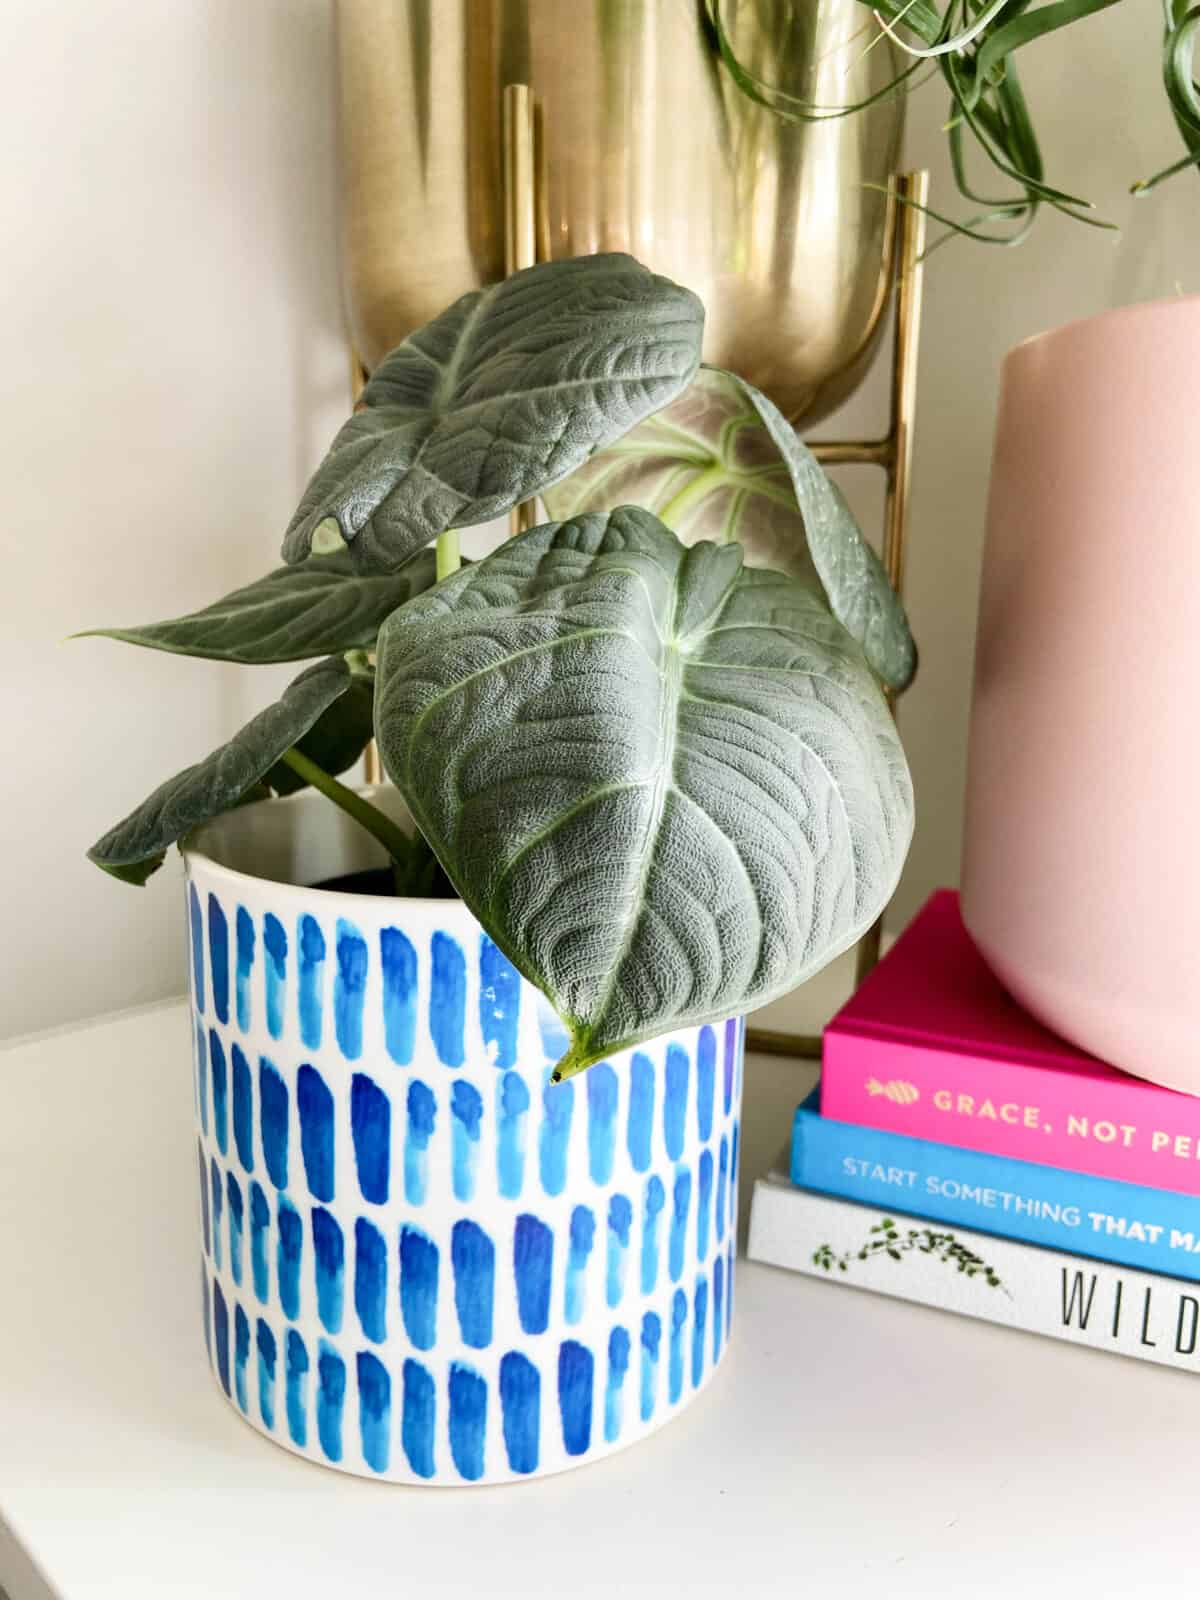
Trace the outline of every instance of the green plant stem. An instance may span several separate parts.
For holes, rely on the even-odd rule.
[[[343,810],[372,835],[385,849],[395,865],[407,873],[411,868],[413,856],[412,844],[405,832],[381,811],[336,779],[294,746],[283,755],[282,761],[302,778]]]
[[[679,532],[679,521],[693,505],[703,500],[724,482],[729,481],[730,475],[726,467],[717,462],[701,471],[669,500],[665,506],[656,513],[658,519],[674,532]]]
[[[436,578],[438,582],[458,571],[461,565],[461,555],[459,530],[451,528],[439,535],[436,542]]]

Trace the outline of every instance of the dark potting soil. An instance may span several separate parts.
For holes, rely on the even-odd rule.
[[[395,898],[397,893],[391,867],[377,867],[324,880],[312,886],[318,889],[354,894]],[[431,868],[430,881],[412,892],[416,898],[454,898],[455,892],[439,865]]]
[[[319,889],[355,894],[382,896],[395,896],[395,888],[391,868],[383,867],[359,871],[324,880],[312,886]]]

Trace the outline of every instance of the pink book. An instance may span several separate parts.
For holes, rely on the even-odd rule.
[[[935,894],[824,1033],[820,1111],[829,1118],[937,1142],[1192,1195],[1200,1195],[1200,1099],[1132,1077],[1069,1044],[1024,1013],[993,976],[962,925],[956,892],[944,889]]]

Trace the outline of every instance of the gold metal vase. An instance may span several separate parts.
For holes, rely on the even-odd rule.
[[[895,211],[883,191],[897,164],[904,101],[892,96],[853,116],[810,122],[786,121],[742,95],[716,59],[701,0],[337,0],[345,277],[352,334],[366,367],[466,290],[503,277],[505,266],[501,121],[504,88],[529,83],[538,108],[538,257],[545,259],[622,249],[697,291],[709,310],[704,356],[762,387],[794,420],[813,421],[853,389],[870,357],[886,300]],[[758,77],[813,105],[833,108],[861,101],[883,86],[895,70],[888,42],[866,51],[875,30],[860,0],[721,0],[721,18],[738,55]]]

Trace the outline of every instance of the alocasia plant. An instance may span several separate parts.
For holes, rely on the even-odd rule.
[[[735,377],[699,367],[704,312],[694,296],[621,255],[541,265],[461,300],[385,358],[307,489],[283,543],[287,566],[186,618],[104,633],[147,647],[250,664],[322,657],[224,747],[170,780],[93,847],[90,859],[126,881],[141,883],[192,828],[246,801],[312,783],[362,822],[393,857],[397,893],[428,889],[431,848],[447,878],[514,965],[546,994],[570,1031],[559,1077],[662,1031],[721,1017],[781,995],[855,940],[878,915],[895,885],[912,830],[912,786],[881,684],[898,691],[910,680],[916,659],[902,610],[840,496],[771,402]],[[487,520],[538,493],[554,517],[469,566],[458,563],[456,528]],[[418,832],[410,836],[336,778],[360,756],[374,728],[387,774],[406,800]]]

